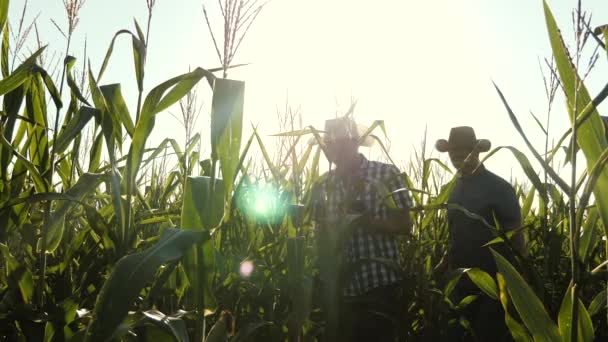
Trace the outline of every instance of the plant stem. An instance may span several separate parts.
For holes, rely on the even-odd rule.
[[[41,234],[40,268],[40,275],[38,281],[38,294],[37,302],[40,308],[44,305],[44,290],[45,286],[47,261],[46,257],[47,241],[47,229],[50,223],[52,204],[51,200],[45,203],[45,210],[43,224]],[[47,178],[48,193],[53,191],[53,176],[55,168],[55,163],[56,153],[54,143],[51,149],[50,164],[46,174]],[[56,111],[53,134],[53,142],[55,142],[57,137],[59,126],[59,120],[61,108],[58,107]],[[64,62],[59,92],[59,97],[61,98],[65,80],[66,66]],[[71,41],[71,34],[68,35],[65,57],[68,57]]]
[[[578,227],[576,217],[576,168],[577,164],[576,151],[577,138],[578,134],[576,124],[576,119],[578,115],[578,101],[581,82],[577,71],[575,74],[576,80],[575,84],[574,101],[571,121],[572,125],[571,156],[572,169],[571,178],[571,188],[569,208],[570,235],[572,284],[571,330],[570,341],[575,342],[578,337],[578,285],[579,280],[578,259]],[[581,26],[582,17],[581,6],[581,0],[579,0],[577,9],[575,34],[576,36],[576,70],[578,70],[581,51],[580,37],[582,33]]]

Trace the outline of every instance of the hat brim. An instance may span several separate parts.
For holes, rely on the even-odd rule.
[[[473,149],[474,150],[481,153],[488,152],[491,148],[491,143],[489,140],[485,139],[479,139]],[[450,150],[454,150],[454,148],[447,140],[443,139],[440,139],[436,141],[435,148],[440,152],[449,152]]]
[[[372,147],[375,143],[376,140],[373,135],[368,133],[369,128],[364,125],[357,124],[357,132],[359,137],[364,136],[364,138],[360,140],[359,146],[368,147]],[[313,135],[308,142],[309,145],[318,145],[319,143],[317,136]],[[321,134],[319,135],[321,139],[324,139],[326,132],[324,131],[316,131]]]

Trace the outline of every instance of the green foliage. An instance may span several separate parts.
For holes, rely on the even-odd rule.
[[[39,63],[45,48],[40,48],[11,71],[10,31],[7,22],[8,1],[0,1],[0,26],[3,30],[1,53],[0,179],[0,335],[10,340],[76,341],[89,340],[158,340],[261,341],[338,339],[341,279],[351,271],[342,265],[340,247],[358,217],[335,213],[335,230],[316,231],[310,207],[315,187],[322,179],[320,164],[324,148],[319,129],[308,127],[274,135],[284,152],[278,157],[271,155],[266,138],[256,128],[242,147],[245,82],[217,78],[213,72],[226,70],[198,68],[163,82],[144,94],[147,38],[136,20],[134,31],[120,30],[114,35],[96,75],[89,61],[85,89],[76,81],[74,56],[64,56],[65,81],[69,89],[69,106],[64,107],[61,89]],[[606,88],[592,99],[582,82],[548,6],[543,7],[555,61],[573,126],[577,129],[577,143],[587,161],[586,175],[573,185],[559,177],[553,158],[572,130],[564,133],[557,145],[543,153],[534,148],[500,88],[494,85],[510,119],[541,167],[537,170],[525,153],[510,146],[497,147],[485,157],[494,158],[500,149],[520,165],[527,178],[513,184],[522,206],[523,227],[518,231],[527,235],[526,255],[519,255],[513,264],[495,252],[499,273],[495,275],[476,269],[459,269],[450,274],[435,271],[449,241],[445,204],[457,178],[441,160],[426,155],[426,142],[400,175],[410,189],[415,206],[410,212],[414,230],[408,242],[401,244],[402,259],[400,265],[381,259],[373,260],[398,269],[404,278],[400,284],[407,303],[395,318],[403,340],[442,340],[455,324],[471,329],[466,312],[482,295],[498,302],[503,308],[505,321],[515,341],[570,341],[574,326],[578,341],[607,338],[606,285],[600,274],[605,270],[607,203],[602,193],[608,183],[605,130],[596,107],[608,96]],[[148,144],[157,116],[164,114],[197,89],[204,77],[210,88],[210,137],[195,134],[182,141],[169,137],[153,148]],[[130,111],[121,84],[101,84],[118,37],[130,36],[135,79],[140,97],[135,111]],[[478,285],[479,293],[453,302],[453,289],[464,277]],[[379,136],[386,136],[384,121],[376,121],[365,134],[377,141],[388,160],[392,160]],[[573,200],[577,205],[575,235],[570,229],[568,206]],[[485,222],[498,235],[488,245],[508,243],[513,234],[504,234]],[[52,136],[53,109],[60,111],[63,122]],[[200,141],[210,141],[211,155],[203,155]],[[459,207],[450,206],[475,219],[479,217]],[[578,275],[572,275],[572,261],[578,266]],[[319,144],[301,144],[310,137]],[[549,131],[534,117],[547,137]],[[81,133],[92,132],[89,143]]]
[[[85,341],[104,341],[114,335],[115,330],[126,316],[131,305],[144,286],[152,280],[158,268],[163,264],[179,260],[190,247],[203,241],[203,234],[191,231],[166,228],[163,232],[158,242],[152,247],[141,252],[129,255],[122,258],[116,263],[111,274],[104,284],[97,299],[91,322],[87,330]]]

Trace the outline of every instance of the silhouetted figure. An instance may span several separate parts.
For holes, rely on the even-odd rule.
[[[482,217],[488,225],[495,226],[495,218],[501,228],[507,231],[521,227],[521,218],[519,202],[512,186],[505,180],[486,169],[479,159],[480,152],[487,152],[491,146],[490,141],[476,138],[474,130],[470,127],[456,127],[451,129],[448,141],[441,139],[436,142],[436,149],[441,152],[448,152],[452,164],[460,173],[447,204],[454,204]],[[493,230],[481,221],[468,215],[463,211],[456,208],[449,208],[447,216],[450,235],[447,257],[443,259],[438,268],[448,267],[452,270],[460,268],[478,268],[495,277],[497,268],[489,247],[482,247],[497,236]],[[505,322],[503,310],[499,302],[484,295],[466,275],[461,278],[452,294],[452,301],[456,304],[469,295],[480,295],[468,308],[467,315],[475,337],[464,337],[464,330],[453,331],[450,341],[466,340],[491,341],[511,341]],[[504,243],[492,245],[492,248],[513,262],[512,254]],[[511,240],[515,248],[523,253],[525,242],[522,234],[516,234]]]
[[[411,199],[398,169],[394,166],[366,159],[358,150],[359,146],[369,146],[374,141],[369,137],[361,138],[366,130],[360,127],[349,116],[326,121],[323,139],[325,153],[328,159],[335,167],[323,176],[315,188],[313,200],[313,210],[317,239],[320,245],[324,244],[325,252],[320,253],[320,263],[333,262],[339,251],[343,258],[340,271],[333,274],[330,268],[321,269],[321,280],[327,287],[336,276],[340,285],[336,296],[340,296],[339,325],[339,336],[326,335],[324,340],[357,341],[394,341],[396,334],[395,320],[406,308],[401,299],[399,282],[402,278],[399,273],[385,263],[373,260],[381,259],[399,265],[399,236],[410,232],[411,226],[408,208],[411,208]],[[350,231],[337,232],[348,217],[357,217]],[[391,195],[397,208],[390,209],[385,200],[391,197],[390,191],[404,189]],[[328,245],[327,241],[337,241],[337,246]],[[342,234],[343,238],[331,238]],[[327,309],[331,313],[333,308]]]

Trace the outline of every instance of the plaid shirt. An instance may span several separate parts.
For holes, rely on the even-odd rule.
[[[357,296],[378,287],[392,284],[400,280],[398,273],[381,263],[364,260],[370,258],[387,259],[398,263],[399,259],[397,235],[370,231],[362,227],[355,227],[351,236],[345,241],[345,260],[348,265],[362,261],[350,279],[346,280],[343,294],[347,296]],[[359,180],[352,183],[360,185],[356,199],[360,206],[357,210],[368,212],[373,219],[385,221],[388,217],[388,207],[384,199],[388,193],[399,189],[407,188],[397,168],[388,164],[367,160],[363,155],[359,155],[361,161],[355,178]],[[317,221],[323,218],[324,214],[337,215],[344,213],[346,202],[353,199],[344,183],[336,179],[334,174],[331,170],[320,183],[316,189],[316,194],[313,200],[313,218]],[[397,208],[410,208],[412,204],[408,191],[402,191],[392,195]]]

